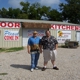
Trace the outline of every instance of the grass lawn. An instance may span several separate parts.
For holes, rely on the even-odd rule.
[[[0,75],[7,75],[9,73],[0,73]]]
[[[19,51],[25,49],[22,47],[15,47],[13,48],[0,48],[0,52],[12,52]]]

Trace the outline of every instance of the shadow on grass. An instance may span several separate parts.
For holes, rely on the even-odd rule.
[[[23,65],[17,64],[13,64],[9,66],[16,68],[20,68],[30,70],[31,66],[32,65]],[[43,68],[38,66],[39,70],[40,69]]]

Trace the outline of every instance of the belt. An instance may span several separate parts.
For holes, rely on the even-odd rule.
[[[31,54],[39,53],[39,51],[32,51]]]

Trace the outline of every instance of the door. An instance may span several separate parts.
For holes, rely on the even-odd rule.
[[[77,34],[77,41],[79,41],[79,46],[80,44],[80,31],[78,31]]]

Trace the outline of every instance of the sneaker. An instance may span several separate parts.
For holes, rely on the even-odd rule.
[[[47,69],[44,67],[43,66],[42,71],[45,71]]]
[[[37,66],[35,69],[38,70]]]
[[[58,70],[60,69],[57,67],[53,67],[53,69]]]
[[[31,71],[32,73],[34,69],[32,67]]]

